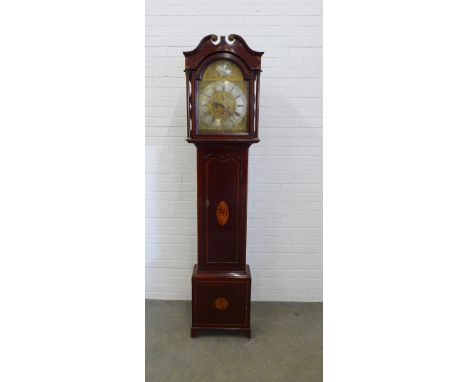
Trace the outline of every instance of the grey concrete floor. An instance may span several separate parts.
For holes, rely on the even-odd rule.
[[[172,381],[195,382],[232,382],[236,381],[249,382],[299,382],[303,381],[312,382],[322,381],[322,303],[264,302],[252,302],[251,311],[252,338],[248,338],[241,334],[218,331],[214,332],[201,332],[197,338],[190,338],[191,314],[191,301],[174,301],[146,300],[146,382],[168,382]]]

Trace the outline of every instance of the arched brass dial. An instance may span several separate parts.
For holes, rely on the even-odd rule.
[[[236,64],[228,60],[219,60],[210,64],[205,71],[199,86],[198,109],[198,117],[199,129],[204,132],[243,132],[247,131],[246,119],[247,117],[248,104],[247,81],[244,80],[242,73]]]

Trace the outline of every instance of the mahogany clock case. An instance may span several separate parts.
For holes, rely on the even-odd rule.
[[[258,114],[259,78],[261,70],[261,52],[253,51],[239,35],[229,35],[230,44],[222,35],[216,45],[217,36],[209,35],[202,39],[197,48],[189,52],[184,52],[187,90],[187,142],[194,143],[197,148],[197,225],[198,247],[197,263],[194,267],[192,278],[192,337],[197,335],[199,331],[217,329],[241,331],[250,338],[251,333],[250,322],[251,276],[249,267],[246,263],[247,205],[248,152],[251,144],[258,142]],[[200,85],[206,68],[220,60],[227,61],[239,68],[247,85],[245,98],[248,102],[245,117],[246,126],[245,131],[231,131],[227,128],[211,131],[201,131],[199,124],[198,101]],[[222,94],[216,104],[227,116],[229,105],[222,103]]]

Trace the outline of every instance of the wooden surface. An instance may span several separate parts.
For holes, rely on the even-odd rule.
[[[244,332],[249,338],[251,334],[250,327],[250,302],[251,280],[250,270],[247,264],[245,271],[241,272],[229,272],[225,271],[211,272],[199,272],[195,264],[192,279],[192,326],[191,335],[196,336],[199,330],[204,330],[215,329],[238,330]]]
[[[241,36],[234,34],[229,35],[227,41],[225,36],[219,36],[219,43],[214,43],[218,40],[218,36],[212,34],[204,37],[200,42],[196,48],[190,51],[183,52],[186,59],[185,62],[185,69],[192,69],[198,66],[208,56],[218,53],[229,52],[242,58],[250,70],[259,69],[261,68],[261,57],[264,53],[262,52],[255,51],[249,47],[245,41]]]
[[[197,197],[198,219],[198,262],[200,271],[215,270],[245,270],[247,194],[248,158],[248,145],[218,144],[197,144]],[[229,209],[229,218],[223,226],[218,223],[217,208],[221,201],[225,202]]]

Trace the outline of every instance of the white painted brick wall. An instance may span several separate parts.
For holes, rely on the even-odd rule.
[[[191,299],[190,277],[196,258],[196,165],[195,147],[185,141],[186,129],[184,59],[181,51],[193,49],[206,34],[228,35],[234,33],[243,36],[253,49],[265,52],[262,61],[260,125],[260,142],[250,148],[248,211],[247,260],[251,267],[253,277],[252,300],[295,301],[322,301],[322,4],[321,0],[258,1],[214,2],[210,0],[146,0],[146,297],[157,299]]]

